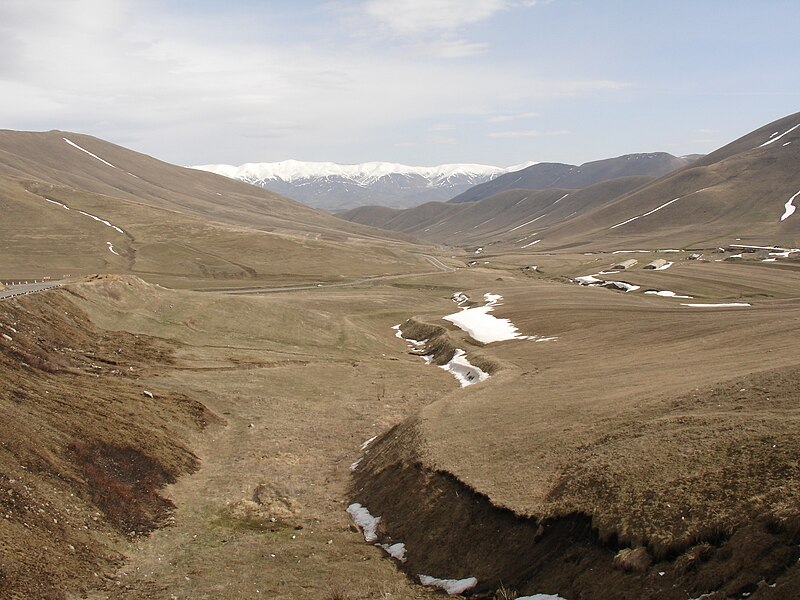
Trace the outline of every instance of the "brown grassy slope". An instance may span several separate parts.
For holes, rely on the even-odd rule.
[[[642,244],[649,248],[682,246],[705,247],[729,243],[740,237],[744,243],[797,245],[800,240],[800,219],[794,216],[780,222],[785,203],[800,189],[800,128],[792,130],[776,142],[763,146],[775,132],[780,135],[800,123],[800,112],[786,117],[748,134],[691,165],[668,175],[645,187],[625,195],[610,203],[543,232],[542,248],[577,247],[591,249],[616,249]],[[653,210],[676,198],[674,204],[615,228],[620,223]]]
[[[477,202],[453,204],[431,203],[391,214],[380,215],[370,207],[350,211],[337,216],[359,223],[378,226],[393,231],[401,231],[425,240],[459,246],[479,246],[499,248],[518,247],[535,238],[535,233],[572,217],[577,213],[587,211],[653,180],[649,177],[624,177],[596,184],[581,190],[558,189],[538,190],[516,189],[502,192]]]
[[[307,230],[267,232],[210,221],[198,216],[146,205],[138,202],[65,187],[0,176],[0,200],[5,218],[0,224],[0,278],[76,275],[100,272],[131,272],[158,281],[180,286],[240,284],[244,280],[253,283],[278,280],[282,283],[293,282],[337,281],[343,278],[430,269],[426,262],[410,253],[418,248],[408,244],[331,231],[320,233],[311,224]],[[81,211],[97,216],[119,227],[122,233],[84,215]],[[70,211],[48,199],[69,206]]]
[[[505,276],[495,289],[474,290],[473,297],[489,291],[503,293],[506,302],[494,314],[510,318],[523,334],[558,336],[558,341],[544,343],[516,340],[481,346],[434,315],[424,315],[423,321],[448,327],[455,344],[466,349],[471,359],[490,360],[501,367],[488,381],[456,392],[423,409],[415,435],[398,443],[415,444],[422,466],[450,474],[500,507],[541,519],[558,519],[577,514],[587,516],[604,541],[633,546],[644,544],[655,559],[671,561],[698,542],[725,540],[760,520],[789,535],[800,516],[800,473],[797,469],[800,404],[796,330],[800,322],[796,302],[800,289],[790,270],[759,264],[706,263],[674,270],[669,288],[683,293],[682,281],[696,293],[720,301],[750,301],[753,307],[740,309],[691,309],[674,300],[538,281],[525,285]],[[392,507],[386,504],[382,511],[391,516]],[[461,543],[447,537],[444,545]]]
[[[688,165],[692,162],[693,157],[675,157],[665,152],[631,154],[585,163],[579,166],[559,163],[539,163],[516,172],[504,174],[490,181],[475,186],[453,198],[450,202],[454,203],[479,201],[512,189],[582,189],[609,180],[628,177],[658,177]]]
[[[513,221],[498,218],[503,199],[524,197],[521,192],[509,192],[474,203],[465,203],[472,208],[465,211],[460,204],[450,211],[443,207],[405,210],[382,224],[384,228],[403,231],[433,241],[466,246],[490,246],[507,251],[511,247],[520,248],[536,238],[542,241],[526,251],[533,252],[568,249],[585,251],[684,247],[709,248],[734,242],[738,237],[742,242],[760,245],[774,244],[800,246],[800,217],[794,215],[781,222],[785,203],[800,190],[800,128],[788,131],[800,122],[800,112],[786,117],[748,134],[702,159],[647,184],[644,179],[623,178],[572,193],[553,210],[556,199],[543,192],[528,193],[530,205],[519,203]],[[542,218],[510,233],[525,232],[516,238],[504,235],[510,230],[537,217]],[[786,132],[778,141],[761,146]],[[359,220],[359,213],[346,217]]]
[[[173,347],[144,336],[98,330],[89,322],[85,314],[73,304],[67,291],[53,291],[0,303],[0,376],[4,384],[0,388],[0,472],[0,594],[4,597],[61,597],[62,589],[85,589],[96,585],[119,557],[115,549],[120,536],[141,536],[166,521],[172,504],[159,495],[160,487],[197,466],[197,460],[187,445],[187,437],[202,428],[212,417],[203,406],[180,394],[156,392],[154,399],[144,395],[139,377],[156,372],[170,361]]]
[[[346,233],[370,236],[372,232],[354,225],[346,226],[332,216],[258,187],[205,172],[179,167],[90,136],[68,132],[25,132],[2,130],[0,134],[0,173],[142,203],[150,206],[178,211],[212,220],[262,229],[301,230],[305,232],[341,234]],[[64,137],[114,166],[108,165],[65,142]]]
[[[337,213],[336,216],[350,222],[357,223],[368,226],[382,228],[389,221],[400,213],[402,209],[397,209],[388,207],[372,205],[362,206]]]

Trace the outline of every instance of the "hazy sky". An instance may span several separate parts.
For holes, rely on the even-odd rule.
[[[634,152],[706,153],[755,128],[800,109],[800,43],[797,36],[800,8],[798,0],[401,0],[264,1],[250,0],[0,0],[0,128],[31,130],[63,129],[91,134],[178,164],[262,162],[293,159],[350,163],[377,160],[419,165],[473,162],[505,166],[530,161],[582,162]]]

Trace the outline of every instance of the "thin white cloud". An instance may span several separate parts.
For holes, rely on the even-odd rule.
[[[365,0],[364,9],[367,14],[397,34],[408,36],[413,36],[432,32],[453,31],[463,26],[479,22],[508,7],[509,3],[504,0]]]
[[[551,131],[527,130],[519,130],[517,131],[491,132],[487,136],[491,138],[506,139],[523,138],[540,137],[555,136],[568,135],[569,131],[565,130]]]
[[[444,39],[428,44],[426,48],[428,54],[439,58],[448,59],[455,59],[469,57],[479,55],[485,53],[489,47],[488,43],[476,42],[472,42],[462,39]]]
[[[536,118],[541,116],[541,114],[536,112],[526,112],[522,113],[506,115],[496,115],[489,118],[486,122],[493,123],[497,123]]]
[[[412,60],[392,42],[336,37],[326,44],[311,36],[279,40],[260,32],[261,21],[244,12],[225,11],[226,27],[220,27],[220,15],[197,12],[178,19],[160,3],[123,0],[7,0],[0,2],[0,109],[4,126],[19,129],[68,129],[93,134],[183,164],[234,161],[274,160],[313,153],[335,160],[369,160],[370,156],[341,156],[342,148],[381,147],[402,139],[439,146],[454,145],[456,136],[446,132],[459,128],[458,145],[464,144],[465,116],[474,123],[513,106],[532,106],[541,98],[613,91],[626,85],[618,82],[521,78],[517,65],[485,61]],[[480,51],[483,47],[458,35],[440,31],[425,43],[449,42],[452,55]],[[320,28],[331,31],[331,22],[321,16]]]

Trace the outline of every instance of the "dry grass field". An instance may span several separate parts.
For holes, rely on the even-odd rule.
[[[450,584],[479,600],[547,593],[564,598],[790,598],[800,596],[800,472],[798,466],[800,279],[798,258],[733,247],[755,241],[718,228],[702,239],[721,239],[724,252],[709,243],[677,249],[664,242],[680,229],[683,242],[694,234],[678,225],[655,234],[643,226],[623,241],[629,253],[615,254],[623,238],[573,239],[561,249],[526,250],[499,245],[482,250],[445,248],[382,235],[206,173],[193,180],[185,171],[89,138],[75,138],[104,161],[79,152],[59,163],[63,135],[4,137],[17,144],[0,177],[4,218],[0,228],[0,278],[72,273],[62,288],[0,301],[0,596],[14,598],[241,598],[314,599],[427,598],[442,594],[420,585],[420,575],[465,581]],[[634,215],[652,198],[640,191],[597,211],[595,225]],[[373,535],[404,562],[369,542],[369,518],[356,527],[346,510],[353,502],[380,518]],[[718,162],[749,153],[754,138],[698,168],[720,171]],[[126,192],[119,176],[105,169],[148,175]],[[38,150],[56,147],[43,161],[41,179],[32,175]],[[217,193],[232,199],[215,209]],[[790,218],[781,235],[794,236]],[[198,186],[183,195],[181,181]]]

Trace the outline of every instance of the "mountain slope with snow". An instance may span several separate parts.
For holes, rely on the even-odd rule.
[[[630,154],[576,165],[558,163],[538,163],[512,173],[505,174],[485,183],[475,186],[451,200],[452,203],[471,202],[488,198],[498,193],[515,189],[582,189],[601,182],[623,177],[640,176],[659,177],[686,166],[698,159],[698,155],[676,157],[663,152]]]
[[[375,205],[406,209],[430,201],[445,201],[479,184],[487,182],[504,174],[525,168],[535,163],[528,163],[505,168],[478,164],[449,164],[430,167],[418,167],[386,162],[372,162],[350,165],[327,162],[308,162],[289,160],[271,163],[248,163],[237,167],[223,164],[196,166],[192,168],[211,172],[242,181],[285,195],[314,207],[335,211],[366,205]]]

